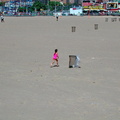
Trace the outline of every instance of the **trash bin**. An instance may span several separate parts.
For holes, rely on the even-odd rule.
[[[114,18],[111,18],[111,21],[114,22]]]
[[[108,22],[108,18],[105,18],[105,22]]]
[[[98,30],[98,24],[94,24],[94,29],[97,30]]]
[[[76,31],[76,27],[74,26],[72,26],[72,32],[75,32]]]
[[[75,55],[69,55],[69,68],[73,68],[77,67],[80,68],[79,63],[80,65],[80,60],[79,56]]]

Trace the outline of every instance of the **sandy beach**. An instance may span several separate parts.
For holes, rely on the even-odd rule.
[[[59,21],[56,21],[55,17],[50,17],[39,16],[35,17],[5,17],[5,22],[0,24],[0,120],[120,120],[120,52],[120,24],[119,17],[114,16],[110,16],[88,17],[90,16],[83,17],[79,16],[59,17]],[[81,68],[69,68],[69,55],[79,55],[80,59],[81,59],[80,64]],[[56,48],[58,49],[59,57],[59,67],[50,68],[50,64],[52,60],[52,56]],[[76,31],[72,32],[71,26],[76,26]],[[98,28],[96,31],[94,28],[94,24],[98,24]],[[112,23],[111,18],[117,18],[117,20]],[[108,17],[108,22],[104,21]]]

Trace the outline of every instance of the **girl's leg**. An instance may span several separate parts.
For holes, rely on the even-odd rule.
[[[53,60],[51,64],[51,66],[54,64],[55,60]]]
[[[56,63],[58,67],[59,66],[58,63],[58,59],[56,59]]]

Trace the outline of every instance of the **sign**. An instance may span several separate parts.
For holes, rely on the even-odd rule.
[[[83,6],[83,9],[96,10],[104,10],[104,9],[103,5],[96,6],[90,5],[92,6]]]
[[[113,9],[118,9],[118,2],[107,2],[106,7],[106,8],[110,10]]]

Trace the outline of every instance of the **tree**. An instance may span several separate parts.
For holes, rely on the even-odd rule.
[[[4,6],[5,4],[5,2],[0,2],[0,6]]]
[[[18,10],[20,12],[25,12],[26,11],[26,7],[19,7]]]
[[[0,6],[2,9],[2,11],[4,10],[3,7],[5,4],[5,2],[0,2]],[[0,12],[0,16],[2,13],[2,12]]]
[[[64,4],[64,10],[68,10],[74,6],[74,4],[66,3],[68,4]]]
[[[51,1],[50,0],[49,5],[51,11],[55,10],[55,6],[56,8],[56,10],[60,10],[62,7],[63,6],[60,2],[56,1]]]
[[[40,11],[40,9],[46,10],[47,9],[46,5],[40,2],[41,1],[38,1],[34,2],[34,3],[32,7],[36,8],[37,11]]]

